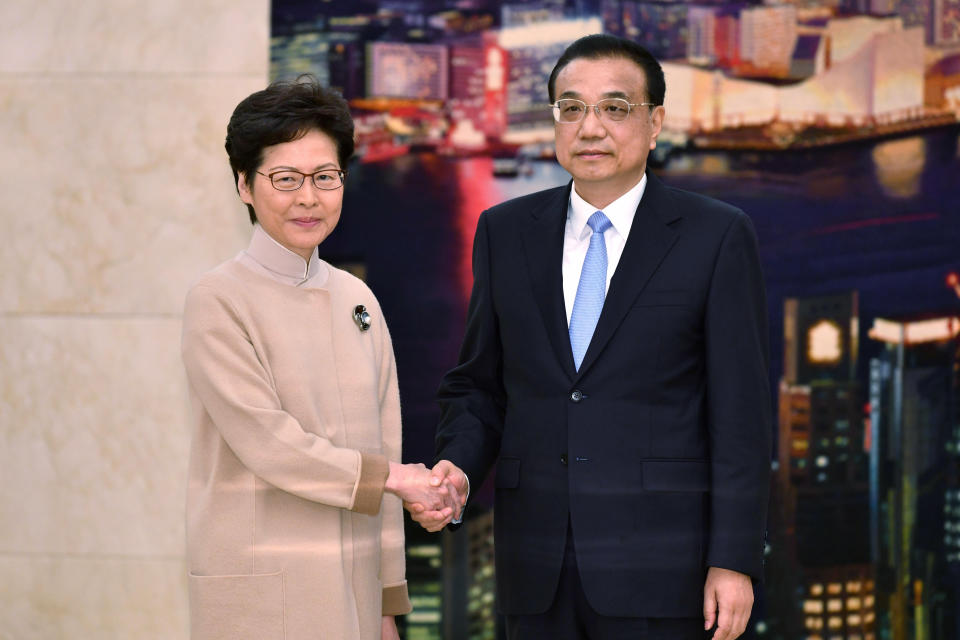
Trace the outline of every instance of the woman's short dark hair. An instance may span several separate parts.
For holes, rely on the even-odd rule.
[[[595,59],[610,58],[623,58],[635,62],[645,73],[647,94],[646,100],[657,105],[663,105],[665,93],[665,81],[661,65],[649,51],[635,42],[607,34],[595,34],[580,38],[568,46],[557,62],[552,71],[548,83],[548,94],[551,105],[555,100],[555,84],[557,76],[564,67],[572,61],[579,58]]]
[[[340,168],[344,170],[354,151],[354,127],[347,102],[336,91],[323,87],[312,75],[302,75],[295,81],[280,81],[270,84],[267,88],[250,95],[237,105],[228,124],[225,145],[236,185],[242,173],[252,191],[252,175],[262,165],[264,148],[298,139],[312,130],[318,130],[330,137],[336,145]],[[247,204],[252,224],[257,221],[253,207]]]

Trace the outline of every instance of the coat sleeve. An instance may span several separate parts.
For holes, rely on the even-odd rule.
[[[298,421],[283,409],[269,376],[248,335],[241,316],[225,294],[211,286],[201,284],[192,288],[186,299],[183,322],[182,355],[190,385],[224,441],[247,469],[275,487],[311,501],[368,514],[378,514],[388,471],[386,456],[336,446],[327,439],[304,430]]]
[[[473,284],[468,310],[466,326],[457,366],[444,376],[438,393],[441,415],[436,436],[436,461],[447,458],[465,472],[472,486],[480,486],[499,451],[503,425],[506,396],[502,381],[502,349],[497,319],[492,297],[490,246],[488,214],[484,212],[480,217],[474,241],[473,256]]]
[[[383,583],[382,600],[382,615],[400,615],[408,613],[412,610],[405,577],[405,555],[403,509],[400,497],[384,493],[381,535],[381,578]],[[401,463],[401,448],[402,444],[400,403],[395,358],[389,333],[382,312],[378,312],[380,334],[379,349],[379,389],[380,417],[384,451],[389,461]]]
[[[761,581],[770,480],[770,464],[772,448],[772,423],[768,372],[769,350],[766,296],[754,230],[748,217],[739,211],[726,231],[717,256],[707,300],[705,327],[709,436],[711,463],[711,502],[707,565],[739,571]]]

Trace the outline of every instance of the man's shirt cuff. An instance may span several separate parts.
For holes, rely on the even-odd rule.
[[[466,499],[464,503],[464,507],[460,511],[459,517],[451,520],[451,524],[461,524],[463,520],[463,516],[465,511],[465,506],[469,499],[470,491],[470,484],[469,477],[464,473],[465,478],[467,482],[467,492]]]

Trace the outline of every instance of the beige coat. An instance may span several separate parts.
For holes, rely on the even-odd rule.
[[[182,348],[194,409],[187,503],[187,536],[192,640],[308,640],[379,639],[381,614],[405,614],[410,608],[405,582],[402,507],[397,497],[383,493],[388,460],[400,461],[400,409],[392,344],[376,298],[361,281],[314,258],[307,262],[278,245],[257,226],[249,250],[202,277],[188,293],[185,306]],[[364,304],[372,317],[372,328],[362,332],[351,315],[357,304]]]

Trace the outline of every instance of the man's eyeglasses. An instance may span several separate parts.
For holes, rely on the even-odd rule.
[[[294,191],[300,189],[307,177],[311,177],[314,187],[323,190],[334,190],[343,186],[346,172],[338,169],[324,169],[308,175],[295,170],[282,170],[267,174],[257,171],[260,175],[268,178],[274,188],[280,191]]]
[[[578,123],[584,119],[588,108],[592,107],[598,118],[614,122],[624,121],[631,112],[632,107],[643,106],[657,106],[653,103],[630,103],[626,100],[619,98],[610,98],[604,99],[593,105],[587,104],[580,99],[558,99],[554,104],[550,105],[556,122],[566,124]]]

